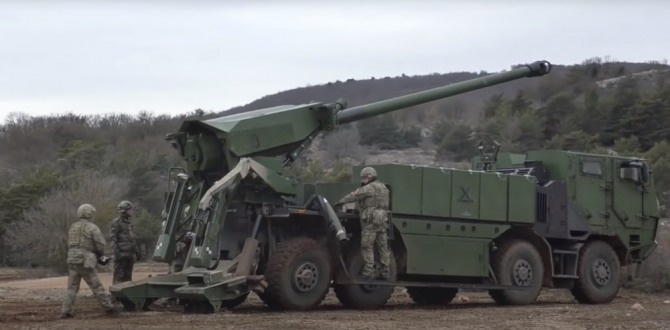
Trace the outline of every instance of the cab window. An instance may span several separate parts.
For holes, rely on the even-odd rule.
[[[583,175],[597,176],[600,177],[603,175],[603,166],[602,162],[594,160],[581,160],[581,171]]]

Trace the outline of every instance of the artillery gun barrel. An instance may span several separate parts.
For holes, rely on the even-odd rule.
[[[527,77],[532,77],[545,75],[551,71],[551,64],[547,61],[537,61],[509,71],[494,74],[484,77],[472,79],[457,83],[390,99],[358,106],[343,110],[338,113],[337,121],[339,125],[365,119],[385,113],[421,104],[498,84]]]

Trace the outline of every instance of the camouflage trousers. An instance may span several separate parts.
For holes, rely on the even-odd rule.
[[[364,264],[362,275],[365,277],[375,278],[374,263],[374,248],[376,248],[381,266],[380,275],[385,278],[389,278],[390,274],[390,253],[387,241],[387,233],[386,229],[375,228],[370,226],[364,226],[361,235],[361,253]]]
[[[84,268],[83,265],[71,265],[69,267],[69,274],[67,291],[61,310],[62,314],[73,314],[73,306],[75,302],[77,293],[78,293],[82,278],[85,281],[101,305],[108,311],[113,309],[112,302],[100,280],[95,269]]]
[[[184,266],[188,251],[189,246],[186,242],[178,241],[176,247],[175,257],[171,263],[171,267],[169,269],[169,273],[182,271]]]
[[[126,257],[116,258],[114,262],[113,284],[116,284],[122,282],[132,281],[132,276],[134,264],[134,260],[132,256],[130,257]]]

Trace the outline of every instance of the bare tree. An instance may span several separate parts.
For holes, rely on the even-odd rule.
[[[338,163],[348,158],[353,159],[360,159],[364,154],[364,150],[360,144],[360,135],[358,131],[355,127],[342,127],[324,137],[321,146],[320,158],[324,161],[329,163],[333,162]]]
[[[65,262],[67,254],[67,238],[70,225],[77,220],[77,209],[79,205],[86,203],[92,204],[97,210],[94,223],[98,225],[106,237],[109,225],[116,215],[116,207],[119,201],[128,191],[129,183],[127,179],[111,176],[102,176],[95,171],[78,172],[76,179],[44,196],[35,206],[23,213],[23,221],[13,222],[7,229],[6,236],[7,244],[11,246],[19,264],[46,267],[61,271],[65,270]]]

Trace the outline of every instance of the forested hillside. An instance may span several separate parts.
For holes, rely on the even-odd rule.
[[[180,165],[176,152],[164,141],[165,134],[175,131],[186,118],[202,118],[284,104],[294,104],[312,101],[332,102],[343,97],[353,106],[480,76],[487,73],[460,72],[422,76],[379,77],[366,80],[346,80],[295,89],[263,97],[247,105],[216,113],[205,113],[201,110],[175,117],[141,113],[136,116],[114,115],[88,116],[65,114],[58,116],[32,117],[14,113],[0,128],[0,230],[2,263],[9,265],[32,265],[62,268],[65,252],[65,235],[69,223],[76,218],[76,208],[81,202],[95,205],[102,231],[107,234],[117,204],[125,198],[139,206],[137,230],[147,251],[151,251],[159,229],[166,172],[169,167]],[[531,148],[560,148],[598,152],[617,152],[644,156],[653,162],[658,184],[666,191],[670,189],[670,161],[670,66],[659,63],[622,63],[591,59],[579,65],[554,67],[553,73],[540,78],[524,79],[393,113],[343,127],[316,143],[311,162],[302,162],[290,172],[302,179],[347,180],[350,163],[363,161],[367,152],[409,148],[436,148],[436,161],[453,162],[463,161],[474,155],[477,139],[490,136],[501,142],[505,149],[518,152]]]

